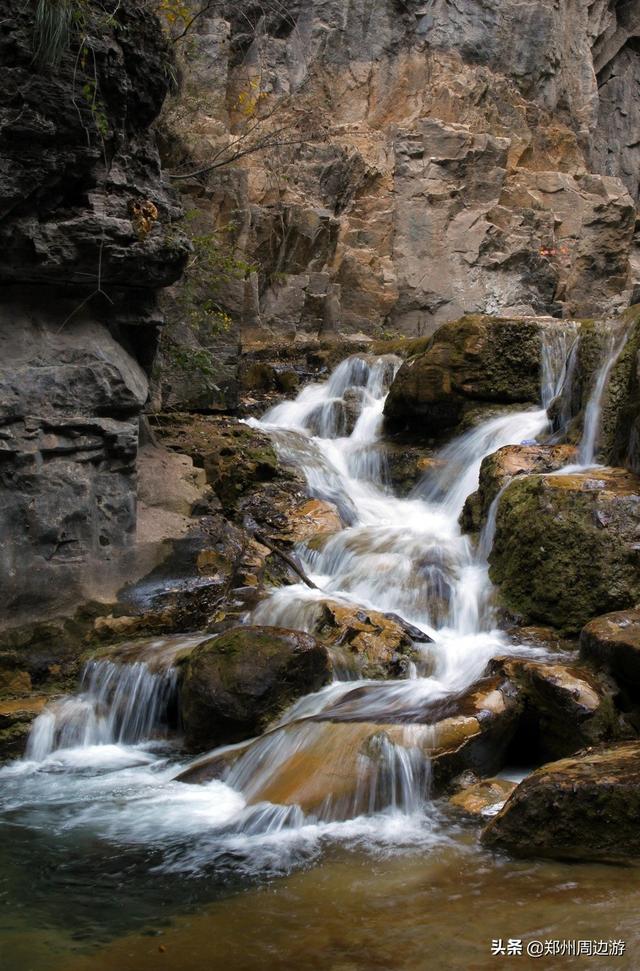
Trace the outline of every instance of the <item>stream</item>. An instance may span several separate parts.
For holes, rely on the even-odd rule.
[[[512,641],[499,626],[487,565],[496,509],[476,545],[457,524],[466,498],[476,489],[481,460],[502,446],[534,441],[550,430],[547,408],[570,385],[576,330],[560,324],[544,336],[540,405],[487,418],[439,451],[437,467],[404,499],[390,489],[381,442],[384,400],[400,360],[348,358],[323,383],[307,385],[294,400],[275,406],[255,425],[270,434],[281,459],[303,471],[312,494],[335,503],[347,525],[318,548],[299,546],[296,553],[317,590],[300,583],[273,590],[246,621],[309,631],[324,598],[395,614],[426,636],[416,642],[418,657],[396,681],[368,681],[337,662],[334,682],[298,701],[275,728],[243,749],[224,779],[192,786],[176,778],[190,765],[166,726],[176,690],[174,653],[199,641],[198,636],[158,639],[149,659],[126,664],[101,659],[87,665],[79,692],[48,707],[35,721],[25,758],[0,769],[0,885],[6,965],[10,971],[203,969],[328,968],[344,971],[494,968],[490,944],[494,938],[626,938],[629,954],[640,937],[636,918],[640,887],[628,871],[609,867],[507,861],[480,849],[475,832],[430,795],[430,767],[424,744],[425,727],[411,721],[412,713],[462,691],[481,677],[489,660],[504,653],[543,656],[543,650]],[[594,465],[602,396],[623,341],[612,336],[586,411],[579,467]],[[375,771],[361,758],[359,727],[391,723],[398,725],[393,738],[381,736]],[[357,774],[357,784],[347,791],[332,785],[338,770]],[[513,959],[523,967],[565,967],[568,959],[531,960]],[[349,429],[347,404],[356,400],[359,414]],[[607,966],[586,956],[578,962],[583,969]],[[632,968],[623,956],[612,960],[612,968]],[[515,767],[503,775],[520,779],[524,769]],[[312,813],[304,804],[319,790]]]

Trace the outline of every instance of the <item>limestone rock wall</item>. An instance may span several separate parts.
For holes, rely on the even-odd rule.
[[[282,146],[244,159],[210,177],[208,191],[221,222],[233,220],[237,247],[261,267],[243,287],[231,287],[225,297],[247,340],[258,334],[400,331],[420,335],[467,312],[593,316],[626,305],[639,272],[634,236],[639,180],[640,125],[637,113],[640,60],[637,3],[612,0],[381,0],[313,0],[303,4],[291,0],[275,5],[231,4],[200,25],[188,58],[185,100],[177,128],[186,154],[200,162],[247,131],[247,103],[252,123],[274,111],[265,124],[282,127]]]
[[[58,62],[33,58],[39,42],[33,3],[17,5],[0,0],[0,535],[0,586],[3,592],[3,625],[63,609],[84,597],[105,593],[118,568],[118,558],[131,545],[136,525],[136,462],[139,416],[148,394],[147,370],[154,358],[159,320],[154,291],[179,277],[189,250],[183,235],[173,224],[182,211],[162,181],[158,151],[149,130],[168,90],[170,57],[160,26],[141,0],[81,4]]]

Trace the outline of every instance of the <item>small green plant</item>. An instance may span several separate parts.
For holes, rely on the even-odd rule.
[[[229,225],[223,229],[212,229],[212,217],[208,212],[198,209],[190,209],[184,216],[183,226],[190,238],[193,250],[184,275],[165,308],[167,323],[162,333],[162,347],[166,360],[211,391],[219,391],[214,380],[221,370],[216,348],[216,338],[231,327],[233,322],[223,303],[225,286],[235,280],[243,280],[254,269],[253,265],[236,256],[232,240],[233,227]]]
[[[231,319],[219,302],[218,295],[228,281],[245,279],[254,268],[253,264],[237,256],[229,239],[230,227],[217,231],[203,232],[208,220],[199,209],[188,211],[185,217],[186,230],[191,240],[193,251],[181,284],[176,304],[176,309],[181,319],[189,323],[193,331],[200,332],[205,339],[229,328]]]
[[[103,140],[108,137],[110,131],[109,124],[104,104],[99,94],[97,77],[94,76],[87,79],[82,88],[82,95],[91,113],[94,123],[99,134]]]
[[[203,379],[206,387],[213,392],[219,390],[213,379],[216,373],[214,357],[211,352],[203,348],[193,348],[178,344],[168,339],[165,343],[165,352],[175,365],[185,372],[192,375],[194,371],[199,372]]]

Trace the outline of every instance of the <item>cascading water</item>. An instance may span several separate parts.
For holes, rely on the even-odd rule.
[[[561,396],[570,399],[577,358],[578,340],[578,325],[571,321],[562,321],[543,327],[541,337],[541,400],[543,408],[548,409],[554,400]]]
[[[583,433],[579,450],[579,464],[584,467],[596,465],[598,440],[602,410],[605,395],[611,373],[626,344],[628,334],[626,330],[618,331],[612,329],[609,333],[601,364],[596,374],[593,389],[589,398],[585,411]]]
[[[164,868],[186,870],[217,864],[267,871],[289,866],[295,853],[315,853],[323,840],[367,837],[367,841],[428,843],[437,837],[437,814],[428,800],[432,730],[421,714],[480,679],[492,656],[530,650],[510,643],[496,625],[486,561],[486,539],[479,552],[457,523],[466,496],[476,488],[481,460],[499,447],[535,438],[549,427],[545,408],[531,408],[488,419],[440,451],[436,470],[406,499],[395,497],[386,485],[380,444],[385,396],[400,361],[389,356],[371,361],[356,357],[343,362],[325,383],[307,386],[296,399],[276,406],[257,425],[270,434],[282,458],[304,470],[312,494],[334,500],[346,526],[316,550],[301,545],[297,551],[318,589],[299,584],[275,589],[249,619],[256,623],[311,630],[325,598],[397,614],[425,635],[415,646],[422,660],[408,668],[406,678],[392,682],[340,680],[299,701],[264,737],[215,754],[229,762],[222,778],[197,787],[180,781],[182,767],[151,743],[165,722],[174,684],[172,669],[152,670],[148,658],[126,665],[104,660],[88,667],[80,695],[52,706],[35,723],[27,760],[2,770],[26,786],[27,799],[57,806],[62,785],[74,791],[73,772],[82,771],[82,808],[65,816],[65,829],[96,828],[104,837],[128,844],[143,842],[166,849]],[[542,397],[551,401],[563,383],[571,335],[548,349],[543,340]]]
[[[176,672],[174,668],[153,673],[143,661],[124,665],[105,660],[91,662],[85,666],[79,695],[65,697],[47,707],[34,723],[28,742],[26,758],[41,761],[61,750],[103,745],[135,744],[166,732],[170,707],[176,697]]]

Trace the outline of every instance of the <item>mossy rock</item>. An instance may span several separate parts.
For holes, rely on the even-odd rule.
[[[331,679],[331,665],[328,649],[309,634],[281,628],[238,626],[196,647],[184,664],[180,696],[180,705],[187,743],[192,749],[204,748],[244,739],[260,733],[300,696],[317,690]]]
[[[444,325],[433,336],[426,350],[403,364],[392,385],[385,406],[385,415],[391,425],[418,423],[421,431],[426,435],[440,434],[456,427],[469,403],[482,404],[538,403],[540,394],[541,322],[534,318],[500,318],[481,315],[467,315],[459,320]]]
[[[478,490],[467,497],[461,516],[461,524],[465,530],[471,532],[478,531],[484,526],[492,503],[499,493],[509,480],[522,475],[552,472],[577,461],[577,450],[571,445],[511,445],[502,447],[483,459],[480,469]]]
[[[526,778],[516,789],[500,812],[485,828],[481,838],[486,845],[522,857],[547,857],[561,859],[623,863],[640,860],[640,743],[636,741],[605,749],[592,751],[545,765]]]
[[[614,612],[596,618],[584,627],[580,636],[580,650],[583,657],[598,667],[603,667],[612,673],[627,697],[631,697],[636,704],[640,697],[640,608]]]
[[[620,469],[599,469],[592,472],[569,475],[536,475],[517,478],[508,485],[499,501],[494,542],[490,558],[490,577],[499,588],[500,600],[506,609],[526,623],[546,623],[566,633],[577,633],[591,618],[608,611],[630,607],[640,600],[640,479]]]

